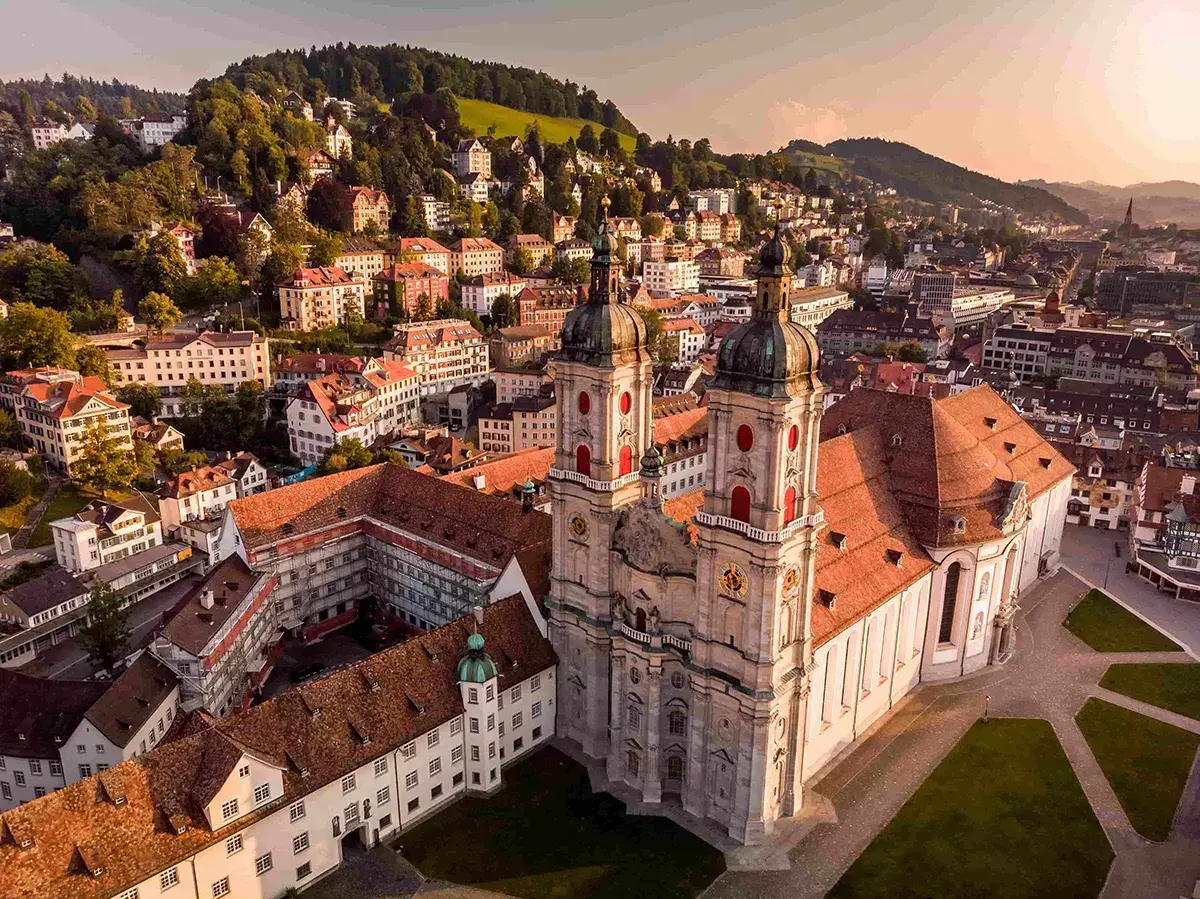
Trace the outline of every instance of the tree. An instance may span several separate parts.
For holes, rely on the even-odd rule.
[[[99,117],[95,107],[88,98],[84,96],[80,96],[77,102],[75,112],[76,116],[83,121],[94,122]]]
[[[20,302],[12,305],[7,318],[0,320],[0,345],[7,370],[45,366],[69,368],[75,363],[75,339],[66,314],[55,310],[36,307],[29,303]]]
[[[309,263],[313,266],[333,266],[343,250],[343,240],[340,234],[325,232],[317,232],[311,239],[309,254]]]
[[[21,428],[12,413],[0,408],[0,445],[7,447],[15,448],[20,445],[21,435]]]
[[[601,133],[599,140],[599,151],[614,158],[622,156],[623,152],[620,145],[620,137],[618,133],[610,128],[605,128]]]
[[[583,126],[576,142],[579,150],[589,154],[596,153],[598,149],[598,144],[595,131],[591,125],[588,124]]]
[[[139,303],[138,310],[139,315],[147,324],[151,328],[161,334],[168,328],[182,320],[182,314],[169,296],[155,292],[151,292]]]
[[[174,475],[185,471],[191,471],[208,463],[208,456],[203,451],[185,451],[177,447],[171,447],[162,452],[161,457],[162,465]]]
[[[590,262],[586,259],[574,259],[558,258],[553,264],[551,270],[553,277],[566,284],[586,284],[590,279]]]
[[[136,416],[151,422],[155,421],[161,413],[162,407],[161,399],[158,389],[154,385],[143,382],[134,382],[118,388],[115,395],[118,400],[129,405],[131,416]]]
[[[106,498],[109,491],[129,487],[136,472],[131,450],[124,446],[123,437],[114,435],[105,421],[99,420],[96,424],[89,426],[82,437],[79,457],[71,464],[70,473],[73,479],[99,492]]]
[[[142,291],[174,294],[187,277],[187,267],[177,242],[167,231],[161,231],[152,238],[141,238],[133,250],[120,254],[118,259],[131,265],[135,282]]]
[[[519,319],[519,306],[509,294],[502,294],[494,300],[489,315],[492,325],[497,328],[511,327],[517,324]]]
[[[322,475],[359,468],[372,464],[372,453],[356,438],[344,438],[336,442],[326,450],[318,467],[318,474]]]
[[[222,257],[209,257],[194,276],[188,279],[180,295],[183,307],[192,310],[216,307],[222,308],[237,302],[245,296],[245,290],[242,283],[242,276],[230,261]]]
[[[531,253],[524,247],[519,247],[513,254],[510,268],[513,272],[519,275],[527,275],[533,268],[533,262]]]
[[[898,358],[902,362],[923,363],[927,361],[927,353],[923,347],[916,341],[910,341],[903,344],[899,347]]]
[[[90,601],[87,606],[88,622],[79,632],[81,641],[91,660],[107,670],[113,666],[129,638],[130,634],[127,625],[128,612],[123,597],[101,579],[92,582]]]
[[[77,349],[75,355],[75,368],[81,375],[99,377],[107,387],[111,388],[115,378],[115,372],[104,350],[97,346],[89,344],[84,344]]]
[[[31,495],[34,485],[34,479],[28,472],[11,462],[5,461],[0,461],[0,507],[10,506],[22,500]]]

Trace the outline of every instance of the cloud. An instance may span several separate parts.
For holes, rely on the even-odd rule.
[[[744,99],[735,99],[713,110],[711,115],[716,126],[713,130],[728,148],[723,152],[765,152],[777,149],[798,138],[823,144],[847,135],[847,122],[841,111],[834,106],[811,106],[799,101],[776,102],[759,115],[755,115]]]

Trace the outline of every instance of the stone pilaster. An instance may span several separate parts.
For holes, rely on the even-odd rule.
[[[645,762],[642,777],[643,801],[649,803],[661,803],[662,793],[662,777],[660,753],[661,704],[662,670],[655,659],[647,673],[647,726]]]

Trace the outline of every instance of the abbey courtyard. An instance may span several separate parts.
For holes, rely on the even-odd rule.
[[[697,427],[708,439],[703,487],[667,496],[668,460],[656,439],[647,323],[622,290],[617,236],[604,217],[593,240],[588,299],[567,313],[553,370],[559,437],[545,475],[547,513],[536,510],[531,481],[519,501],[432,479],[395,462],[334,474],[229,503],[221,530],[222,562],[194,597],[194,643],[221,642],[241,617],[314,641],[369,592],[375,613],[418,626],[417,636],[247,707],[213,683],[183,678],[173,726],[156,749],[108,768],[64,773],[61,786],[0,814],[0,895],[140,898],[174,890],[194,896],[371,895],[370,877],[390,879],[389,896],[461,883],[516,896],[1189,896],[1200,870],[1200,696],[1193,642],[1104,593],[1105,564],[1079,566],[1067,517],[1077,468],[986,384],[938,398],[860,389],[827,406],[816,338],[789,318],[790,250],[778,233],[760,248],[751,316],[723,338]],[[150,649],[165,667],[185,665],[181,636]],[[6,750],[6,767],[41,760]]]

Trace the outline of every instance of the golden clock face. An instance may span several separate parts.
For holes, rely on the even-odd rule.
[[[748,577],[735,563],[726,563],[721,569],[718,581],[722,593],[735,598],[741,598],[745,596],[748,590]]]
[[[784,575],[783,582],[783,591],[786,596],[794,596],[798,589],[800,584],[800,576],[798,570],[794,567],[789,567]]]
[[[572,515],[569,521],[568,527],[571,534],[578,538],[586,538],[588,531],[588,525],[585,519],[577,513]]]

